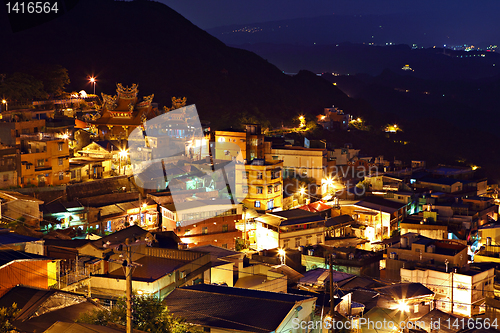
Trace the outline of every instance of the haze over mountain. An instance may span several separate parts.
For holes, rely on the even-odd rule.
[[[212,28],[207,31],[227,44],[238,45],[249,43],[270,43],[300,45],[326,45],[346,42],[385,45],[386,43],[416,45],[420,47],[438,47],[460,45],[466,44],[484,48],[492,44],[500,44],[500,38],[497,33],[500,28],[500,23],[497,18],[498,10],[492,10],[486,6],[475,6],[464,11],[454,14],[440,10],[432,11],[417,11],[405,13],[339,15],[330,13],[322,16],[240,24]]]
[[[186,96],[189,104],[195,103],[202,118],[212,121],[212,125],[220,127],[237,124],[242,115],[268,119],[277,123],[291,118],[302,112],[319,112],[322,108],[335,104],[349,109],[353,103],[339,90],[321,78],[305,72],[295,77],[285,75],[273,65],[251,52],[229,47],[199,28],[165,5],[157,2],[118,2],[106,0],[81,0],[74,9],[54,20],[34,28],[12,34],[7,20],[0,20],[0,38],[9,51],[0,53],[0,73],[22,71],[35,63],[57,63],[67,68],[72,82],[69,89],[78,90],[85,88],[89,91],[88,75],[97,75],[96,93],[114,94],[116,81],[128,85],[139,82],[140,95],[155,94],[154,102],[169,105],[171,96]]]

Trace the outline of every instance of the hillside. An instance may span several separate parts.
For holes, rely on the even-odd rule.
[[[81,0],[74,9],[54,20],[29,30],[13,33],[5,20],[0,20],[0,38],[9,51],[0,53],[0,74],[21,71],[35,63],[46,63],[59,64],[67,68],[72,82],[69,90],[92,90],[86,78],[93,73],[97,76],[97,93],[114,93],[116,81],[128,85],[139,82],[140,95],[156,94],[154,101],[169,106],[171,96],[186,96],[189,103],[196,104],[201,117],[212,122],[213,127],[235,125],[242,114],[260,117],[268,117],[275,123],[288,119],[302,112],[316,114],[323,108],[334,104],[355,112],[356,105],[343,93],[325,80],[305,71],[294,77],[287,76],[273,65],[251,52],[229,47],[199,28],[165,5],[154,2],[118,2],[106,0]]]

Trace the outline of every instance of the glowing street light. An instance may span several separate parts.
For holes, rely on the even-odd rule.
[[[398,303],[397,309],[402,312],[409,312],[410,308],[406,301],[404,300],[399,300]]]
[[[305,127],[306,123],[305,125],[305,117],[302,115],[299,116],[300,123],[300,127]]]
[[[8,104],[6,99],[2,99],[2,104],[6,105],[5,106],[5,110],[3,111],[7,111],[8,109]]]
[[[280,248],[279,250],[278,248],[278,253],[280,257],[281,260],[281,264],[284,265],[286,260],[286,251],[284,249]]]
[[[126,159],[128,155],[128,151],[124,149],[121,149],[119,153],[119,175],[121,172],[121,167],[122,159]],[[124,174],[125,172],[125,165],[124,167]]]
[[[67,140],[69,138],[69,134],[68,133],[64,133],[61,137],[62,139]]]
[[[299,192],[302,196],[303,195],[306,193],[306,189],[303,187],[302,186],[299,190]]]
[[[94,87],[93,92],[95,96],[95,91],[96,81],[95,77],[90,77],[90,79],[89,79],[91,84],[93,84],[93,89]]]

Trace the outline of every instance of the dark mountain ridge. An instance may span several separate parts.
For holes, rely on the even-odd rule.
[[[89,75],[97,75],[96,93],[114,93],[116,81],[128,85],[139,82],[140,95],[155,94],[154,102],[169,106],[171,96],[186,96],[189,104],[196,104],[201,117],[211,121],[214,127],[236,125],[238,118],[242,115],[266,118],[276,123],[294,116],[302,112],[317,114],[324,108],[334,104],[347,109],[356,109],[355,104],[343,93],[325,80],[310,73],[302,73],[294,77],[286,76],[275,66],[249,51],[228,47],[214,37],[199,28],[165,5],[157,2],[118,2],[106,0],[81,0],[75,8],[59,18],[34,28],[13,34],[4,19],[0,26],[0,38],[9,51],[0,53],[0,73],[20,71],[35,63],[57,63],[67,68],[72,82],[69,89],[92,91],[88,79]]]

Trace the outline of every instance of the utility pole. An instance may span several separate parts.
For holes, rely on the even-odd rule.
[[[127,305],[126,314],[126,333],[132,333],[132,275],[132,269],[131,264],[132,264],[130,240],[128,237],[125,242],[127,255],[126,261],[122,264],[126,266],[126,307]]]
[[[334,332],[333,322],[334,306],[334,294],[333,269],[333,254],[329,254],[329,264],[330,262],[329,269],[330,289],[330,324],[332,325],[331,330],[331,332]]]

